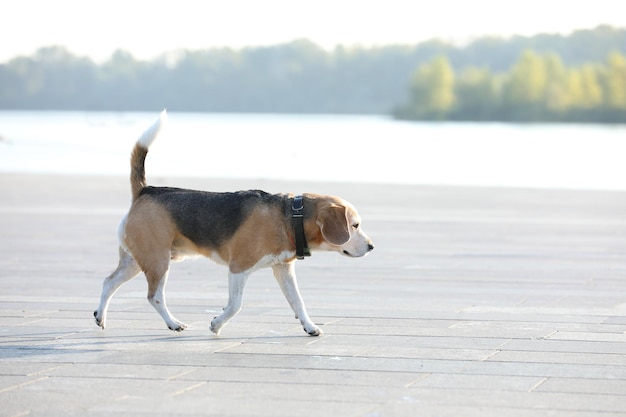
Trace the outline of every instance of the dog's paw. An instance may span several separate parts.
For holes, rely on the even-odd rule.
[[[105,328],[105,321],[101,318],[98,315],[98,311],[94,311],[94,315],[95,321],[98,326],[103,329]]]
[[[168,328],[173,331],[180,332],[187,328],[187,325],[184,323],[176,321],[173,325],[168,325]]]
[[[217,316],[211,321],[210,327],[211,333],[212,331],[215,335],[219,336],[220,331],[223,325],[223,324],[220,323]]]
[[[304,325],[303,328],[305,332],[311,336],[318,336],[323,335],[323,334],[322,330],[318,327],[314,325],[309,325],[311,326]]]

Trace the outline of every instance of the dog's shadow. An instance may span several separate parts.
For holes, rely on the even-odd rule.
[[[155,329],[150,331],[142,330],[140,334],[132,334],[132,330],[123,329],[123,334],[114,331],[117,329],[103,330],[80,329],[73,332],[68,332],[61,338],[57,332],[32,333],[27,336],[15,339],[8,343],[0,343],[0,359],[30,358],[44,356],[115,352],[120,351],[144,351],[144,348],[152,352],[172,352],[172,343],[176,343],[176,351],[184,350],[188,351],[217,352],[226,348],[248,343],[285,345],[294,344],[294,340],[301,339],[303,344],[309,343],[312,339],[305,335],[278,333],[247,336],[218,336],[209,332],[205,333],[185,331],[166,335],[158,334],[168,330]],[[56,358],[63,363],[62,358]]]

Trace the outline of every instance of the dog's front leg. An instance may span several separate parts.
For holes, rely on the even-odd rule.
[[[272,267],[273,269],[274,275],[282,291],[293,310],[296,315],[300,320],[306,333],[312,336],[318,336],[322,334],[322,330],[314,324],[308,315],[304,303],[300,294],[296,278],[294,261],[289,263],[278,264]]]
[[[217,335],[219,335],[221,328],[241,310],[243,301],[243,292],[248,279],[249,273],[245,272],[239,273],[235,273],[229,272],[229,300],[227,306],[224,308],[223,313],[215,317],[211,322],[210,330]]]

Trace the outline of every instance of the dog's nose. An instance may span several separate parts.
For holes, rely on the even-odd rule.
[[[370,242],[369,244],[368,242],[368,251],[372,251],[374,249],[374,245]]]

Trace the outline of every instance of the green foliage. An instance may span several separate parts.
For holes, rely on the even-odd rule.
[[[415,72],[410,85],[411,97],[407,104],[395,110],[394,115],[398,118],[420,120],[475,120],[527,122],[626,122],[626,57],[616,51],[609,55],[604,65],[585,65],[575,68],[567,68],[558,55],[551,53],[541,55],[531,50],[525,50],[508,72],[495,75],[484,69],[471,68],[464,70],[456,80],[445,59],[440,57],[420,66]],[[442,90],[449,93],[443,106],[441,96]]]
[[[604,82],[604,88],[605,102],[606,106],[612,109],[626,110],[626,57],[614,51],[608,58],[606,67],[604,69],[604,77],[602,77]]]
[[[411,99],[413,114],[416,118],[441,119],[452,109],[455,101],[454,90],[454,73],[447,58],[443,56],[439,56],[430,63],[420,66],[413,76],[411,84]]]
[[[460,47],[440,40],[432,40],[414,45],[394,45],[367,48],[339,46],[329,51],[303,39],[279,45],[238,49],[221,48],[170,51],[151,61],[138,60],[126,51],[118,50],[106,62],[98,63],[72,54],[62,47],[44,47],[32,56],[18,57],[0,65],[0,109],[67,110],[153,110],[166,107],[172,111],[388,114],[394,107],[399,117],[435,120],[575,120],[624,121],[624,55],[626,51],[626,30],[602,26],[595,29],[577,31],[568,36],[548,35],[508,38],[485,37]]]
[[[469,120],[482,121],[489,120],[491,113],[499,106],[498,87],[498,79],[494,77],[488,69],[484,68],[479,68],[471,67],[462,71],[455,86],[456,106],[452,109],[459,120]]]

